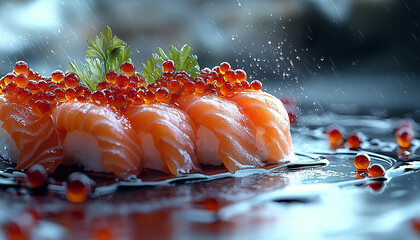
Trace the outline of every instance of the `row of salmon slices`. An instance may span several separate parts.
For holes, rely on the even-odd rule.
[[[181,175],[200,171],[202,165],[223,165],[231,172],[247,168],[261,167],[268,164],[290,161],[294,158],[288,115],[283,105],[279,99],[263,91],[237,92],[229,97],[187,95],[181,98],[174,104],[159,103],[131,106],[122,114],[105,107],[90,103],[72,102],[60,103],[49,116],[38,117],[24,105],[12,98],[0,95],[0,114],[1,126],[13,141],[18,152],[17,159],[10,159],[17,164],[16,169],[26,169],[36,164],[44,166],[49,172],[53,172],[61,164],[79,164],[84,166],[86,170],[109,172],[120,178],[137,175],[145,168],[156,169],[172,175]]]

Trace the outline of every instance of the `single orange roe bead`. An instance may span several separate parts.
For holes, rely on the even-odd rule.
[[[225,73],[224,78],[226,81],[232,83],[230,84],[235,84],[237,80],[237,77],[236,72],[231,69],[230,69]]]
[[[135,74],[129,77],[129,81],[131,82],[135,82],[137,84],[141,83],[140,82],[140,77],[137,75],[138,73]]]
[[[65,96],[68,101],[71,101],[75,99],[76,97],[76,90],[73,88],[67,88],[65,91]]]
[[[155,102],[155,93],[153,91],[149,90],[147,90],[144,94],[143,98],[146,104],[150,104],[154,102]]]
[[[102,81],[98,83],[96,87],[96,90],[102,90],[108,88],[109,84],[107,81]]]
[[[361,139],[360,134],[356,133],[353,133],[347,138],[346,142],[350,149],[357,149],[359,148],[361,143]]]
[[[27,85],[29,81],[26,75],[25,74],[21,74],[17,76],[15,81],[18,87],[23,88],[27,86],[25,85]]]
[[[26,103],[29,101],[32,96],[32,94],[29,90],[25,89],[20,89],[18,94],[18,98],[21,102]]]
[[[368,172],[371,178],[372,177],[377,177],[384,176],[385,174],[385,170],[382,165],[376,164],[371,165],[368,169]]]
[[[122,108],[126,106],[129,102],[126,95],[124,94],[119,94],[121,95],[117,95],[115,96],[114,94],[114,101],[113,105],[118,108]]]
[[[114,71],[113,70],[109,71],[106,75],[106,81],[110,84],[114,84],[118,76],[117,72]]]
[[[38,88],[42,90],[43,91],[47,91],[48,89],[48,83],[46,81],[42,80],[38,81],[37,84]]]
[[[241,82],[243,89],[243,91],[251,89],[250,88],[250,86],[249,82],[245,80],[246,81]]]
[[[100,90],[97,90],[92,93],[92,100],[97,103],[99,104],[103,104],[104,103],[106,99],[105,98],[105,94],[104,92]]]
[[[46,92],[45,93],[43,97],[43,101],[44,100],[52,102],[55,101],[55,97],[56,97],[54,93],[52,92],[48,92],[50,91]]]
[[[188,94],[186,95],[193,94],[195,91],[195,83],[191,81],[186,82],[183,86],[183,94]]]
[[[129,99],[133,99],[134,98],[138,95],[137,94],[138,89],[134,88],[129,88],[131,89],[127,89],[126,94],[127,94],[127,98]]]
[[[217,73],[215,74],[221,74],[220,69],[220,67],[218,66],[214,66],[212,70],[213,71]]]
[[[29,70],[29,71],[27,75],[28,79],[31,80],[38,80],[39,74],[38,72],[37,74],[34,70],[30,69]]]
[[[31,232],[35,226],[37,224],[36,223],[33,217],[28,213],[24,213],[17,216],[15,216],[9,221],[5,222],[2,226],[2,230],[3,234],[2,234],[6,239],[13,240],[27,240],[32,239],[31,236]]]
[[[87,176],[84,174],[78,172],[74,172],[69,175],[69,176],[67,180],[66,191],[66,198],[71,202],[77,203],[84,202],[88,198],[92,191],[92,185],[94,184],[92,180]]]
[[[29,73],[29,69],[28,64],[24,61],[20,61],[16,62],[16,63],[14,67],[14,70],[17,75],[22,74],[28,75]]]
[[[36,100],[33,105],[32,107],[33,113],[39,117],[42,117],[48,115],[52,112],[52,103],[48,101],[42,100]]]
[[[340,130],[337,126],[332,126],[334,125],[330,126],[326,129],[326,133],[330,142],[330,144],[335,145],[339,145],[344,142],[343,136]]]
[[[402,127],[398,129],[397,129],[395,133],[395,136],[397,140],[398,145],[402,148],[409,148],[411,144],[411,142],[414,138],[414,132],[412,128],[410,127]]]
[[[174,61],[173,61],[169,59],[167,60],[165,60],[162,64],[162,70],[165,72],[171,71],[175,71],[175,65]]]
[[[235,88],[237,92],[243,91],[244,89],[244,88],[241,82],[236,82],[235,84]]]
[[[168,72],[163,72],[161,77],[159,78],[163,78],[167,80],[170,80],[174,78],[174,71],[166,71]]]
[[[80,80],[79,79],[75,73],[70,73],[66,75],[64,79],[64,84],[65,82],[66,87],[75,87],[79,85],[80,84]]]
[[[167,86],[167,87],[170,92],[170,93],[174,93],[178,92],[181,88],[180,84],[177,80],[173,79],[174,80],[170,80]]]
[[[156,100],[163,103],[169,103],[171,99],[171,95],[168,89],[164,87],[157,89],[155,96]]]
[[[5,75],[3,79],[5,84],[6,85],[11,82],[14,82],[16,79],[16,75],[12,73],[9,73]]]
[[[57,88],[53,90],[54,93],[56,97],[56,100],[59,102],[63,102],[67,101],[66,97],[65,96],[65,90],[62,89],[57,87]]]
[[[152,91],[156,91],[157,87],[157,83],[150,83],[147,85],[147,89]]]
[[[220,89],[221,93],[225,96],[229,96],[233,94],[235,90],[234,85],[229,82],[225,82]]]
[[[4,90],[5,90],[5,92],[9,95],[13,97],[17,95],[19,92],[19,88],[15,82],[9,82]]]
[[[57,87],[58,87],[64,90],[67,88],[64,82],[64,81],[57,83]]]
[[[200,76],[204,79],[208,76],[211,71],[210,69],[206,67],[207,68],[202,69],[200,72]]]
[[[364,170],[368,169],[369,166],[371,162],[369,155],[363,153],[358,153],[354,159],[354,163],[355,167],[359,170]]]
[[[79,85],[75,87],[76,94],[77,98],[78,96],[82,96],[88,89],[86,86],[82,85]]]
[[[241,69],[236,69],[238,70],[235,70],[237,76],[237,80],[240,82],[242,82],[246,80],[247,78],[246,72],[245,71]]]
[[[38,164],[36,164],[28,169],[26,182],[27,180],[27,186],[30,188],[37,188],[43,186],[47,184],[48,177],[48,173],[44,167]]]
[[[27,89],[30,91],[31,91],[32,94],[36,93],[39,89],[37,85],[37,82],[33,80],[29,80],[27,85],[26,88]]]
[[[131,76],[135,73],[135,69],[134,65],[130,62],[125,61],[127,62],[122,63],[120,67],[120,73],[122,74],[126,74],[127,76]]]
[[[230,68],[231,70],[231,67],[229,63],[227,62],[222,62],[220,65],[219,70],[221,74],[225,74]]]
[[[206,83],[202,80],[198,80],[197,82],[196,80],[195,87],[195,92],[199,94],[202,94],[206,92]]]
[[[63,71],[59,70],[56,70],[52,72],[51,76],[51,80],[56,83],[58,83],[64,81],[65,75]]]
[[[202,202],[206,210],[211,211],[218,211],[221,207],[221,205],[219,201],[215,198],[207,198],[202,201],[204,202]]]
[[[256,90],[258,91],[262,90],[262,86],[263,87],[261,82],[258,80],[253,80],[250,85],[250,87],[252,90]]]

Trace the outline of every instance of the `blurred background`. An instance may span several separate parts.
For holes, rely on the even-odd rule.
[[[50,74],[55,69],[66,69],[70,60],[84,61],[84,52],[87,47],[86,40],[104,30],[106,25],[110,26],[115,34],[130,44],[133,54],[131,58],[139,72],[142,64],[159,46],[166,50],[170,44],[180,47],[186,43],[192,45],[202,67],[211,67],[228,60],[233,67],[244,68],[252,79],[261,79],[267,90],[279,97],[294,99],[299,108],[321,114],[326,111],[332,111],[350,114],[358,113],[400,115],[411,113],[420,114],[420,43],[420,2],[404,0],[264,0],[257,1],[237,0],[230,1],[220,0],[205,1],[189,0],[178,1],[134,0],[123,1],[101,0],[79,1],[37,0],[0,1],[0,75],[9,72],[17,60],[26,60],[30,67],[44,75]]]

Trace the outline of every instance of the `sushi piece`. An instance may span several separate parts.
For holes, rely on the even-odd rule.
[[[77,162],[85,166],[86,170],[110,172],[114,173],[117,177],[122,178],[132,175],[137,175],[141,169],[141,154],[140,143],[135,133],[131,128],[127,120],[119,116],[110,109],[90,103],[66,102],[57,107],[52,114],[54,121],[59,129],[65,130],[66,134],[63,145],[64,153],[64,161],[68,163]]]
[[[255,145],[255,135],[252,129],[249,121],[235,103],[218,97],[208,96],[187,95],[182,97],[178,100],[179,107],[187,112],[187,113],[193,120],[197,128],[196,135],[197,153],[200,164],[219,165],[223,164],[230,172],[234,172],[240,169],[257,167],[262,165],[261,160]]]
[[[290,124],[288,114],[280,100],[268,93],[261,91],[250,91],[246,92],[239,92],[228,98],[241,107],[248,118],[253,124],[256,131],[256,136],[257,148],[263,160],[269,163],[287,162],[294,159],[292,140],[290,132]]]
[[[163,104],[152,104],[148,105],[135,105],[128,108],[125,114],[141,140],[141,145],[143,153],[142,166],[145,168],[155,169],[167,172],[173,175],[186,174],[199,169],[199,166],[196,153],[195,140],[195,125],[189,116],[183,111],[169,105]]]
[[[9,98],[4,96],[0,96],[0,117],[2,130],[2,140],[6,142],[6,149],[8,146],[10,150],[9,155],[11,162],[17,163],[16,169],[26,169],[36,164],[41,164],[48,172],[52,172],[63,162],[63,150],[59,132],[54,123],[50,115],[39,117],[33,114],[32,110],[27,106],[20,103],[15,98]]]

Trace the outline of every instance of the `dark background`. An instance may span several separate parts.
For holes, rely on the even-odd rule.
[[[319,0],[247,1],[243,0],[227,1],[222,0],[204,1],[189,0],[181,1],[101,1],[97,0],[89,1],[22,0],[18,1],[1,1],[0,7],[0,74],[10,71],[15,61],[26,60],[34,70],[46,75],[58,68],[65,69],[71,59],[82,62],[87,45],[86,40],[104,30],[106,25],[111,26],[113,32],[130,44],[133,54],[131,58],[140,72],[143,63],[159,46],[167,51],[169,43],[179,47],[186,43],[191,44],[199,58],[200,67],[212,66],[228,60],[233,66],[246,69],[252,79],[262,79],[267,90],[280,97],[294,98],[300,108],[307,109],[320,113],[331,110],[346,113],[376,113],[378,109],[397,115],[418,111],[420,103],[420,61],[419,1],[387,0],[333,0],[329,1]]]

